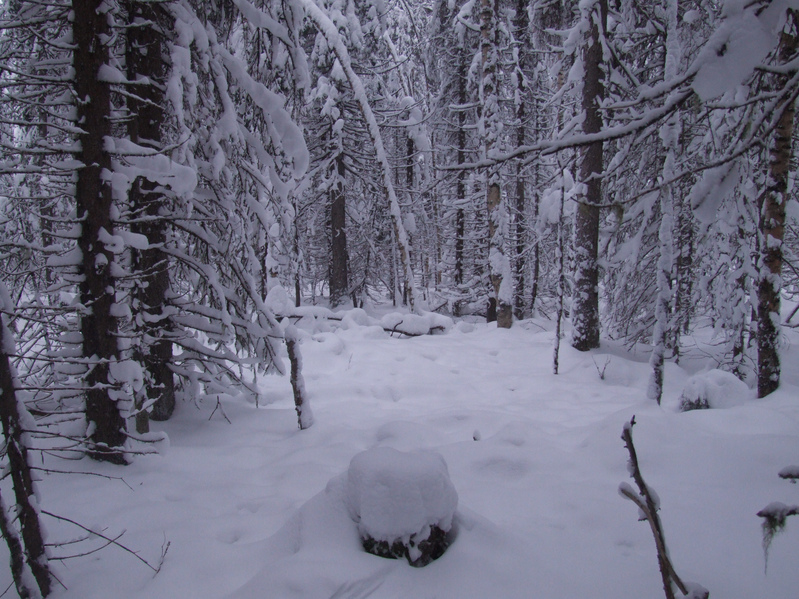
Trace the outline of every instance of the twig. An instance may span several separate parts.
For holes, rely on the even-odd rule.
[[[217,398],[217,402],[215,407],[208,419],[210,421],[217,410],[218,409],[226,421],[230,424],[232,424],[231,420],[228,418],[221,405],[221,402],[219,398]]]
[[[123,536],[125,531],[123,531],[113,539],[109,540],[102,545],[98,547],[88,551],[81,553],[72,555],[62,556],[51,556],[50,559],[60,561],[65,561],[69,559],[73,559],[86,556],[91,555],[103,549],[108,546],[117,542],[119,538]]]
[[[602,367],[600,368],[593,355],[591,355],[592,360],[598,373],[600,380],[605,380],[605,376],[606,370],[611,361],[610,357],[606,355],[606,360]]]
[[[121,477],[113,476],[95,472],[83,471],[65,471],[35,466],[32,466],[31,469],[49,474],[63,474],[70,475],[77,474],[82,475],[95,476],[112,480],[118,480],[120,481],[131,490],[135,490]]]
[[[799,304],[797,304],[786,319],[785,324],[789,324],[792,318],[796,315],[797,311],[799,311]]]
[[[105,545],[113,544],[129,553],[148,567],[156,574],[160,571],[169,548],[170,544],[168,541],[162,548],[162,551],[158,566],[154,566],[134,551],[117,541],[123,535],[125,531],[121,533],[115,538],[111,538],[87,527],[75,521],[65,517],[54,514],[45,510],[41,510],[41,513],[59,520],[67,522],[72,524],[91,534],[109,542]]]

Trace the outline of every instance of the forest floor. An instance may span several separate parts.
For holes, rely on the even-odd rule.
[[[758,511],[771,502],[799,503],[799,488],[777,478],[779,469],[799,462],[799,335],[787,330],[783,387],[764,401],[752,393],[725,398],[725,408],[679,413],[679,395],[691,374],[714,367],[712,349],[695,342],[680,366],[668,363],[663,407],[645,398],[649,372],[646,354],[637,355],[608,340],[591,353],[579,353],[563,342],[560,375],[552,375],[553,327],[545,321],[528,319],[505,331],[482,323],[459,322],[446,334],[409,338],[391,337],[379,327],[318,325],[303,331],[304,376],[316,423],[299,432],[287,377],[266,377],[263,403],[204,399],[180,404],[172,421],[152,426],[169,434],[169,447],[162,454],[140,457],[125,469],[83,460],[65,464],[70,469],[125,477],[123,481],[91,476],[46,475],[40,485],[42,507],[114,538],[155,565],[166,541],[170,547],[158,575],[116,546],[56,565],[56,573],[69,590],[58,589],[53,596],[65,599],[314,599],[318,598],[563,599],[635,599],[663,597],[653,538],[634,505],[618,493],[619,482],[630,482],[621,428],[635,414],[634,436],[643,475],[660,496],[662,521],[675,568],[683,579],[703,584],[718,599],[788,599],[799,594],[799,520],[773,541],[766,573]],[[363,553],[353,524],[334,493],[325,490],[358,452],[377,446],[438,451],[445,459],[459,498],[456,539],[443,557],[422,569]],[[47,519],[50,541],[79,537],[80,529]],[[87,550],[89,542],[53,550],[58,555]],[[0,568],[0,593],[11,582],[9,571]]]

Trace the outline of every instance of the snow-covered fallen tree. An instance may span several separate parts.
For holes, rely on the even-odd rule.
[[[357,308],[346,311],[336,311],[320,306],[294,306],[283,287],[275,286],[269,293],[266,300],[267,306],[278,319],[287,318],[298,322],[329,321],[338,322],[345,328],[356,326],[379,326],[386,332],[410,337],[447,332],[453,325],[452,318],[432,312],[407,313],[393,312],[386,314],[379,318],[371,316],[363,309]]]

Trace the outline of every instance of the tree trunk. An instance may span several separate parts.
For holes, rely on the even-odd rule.
[[[330,300],[331,307],[335,307],[343,303],[347,297],[349,287],[348,272],[348,259],[346,235],[346,198],[344,188],[345,171],[343,158],[340,154],[336,159],[334,165],[335,171],[334,176],[336,180],[330,192],[331,204],[330,212],[331,234],[330,274],[329,278]]]
[[[680,334],[689,334],[693,307],[692,301],[693,287],[693,255],[694,229],[692,212],[689,203],[686,198],[678,195],[676,208],[677,225],[676,223],[677,236],[675,266],[675,295],[673,304],[675,313],[674,334],[674,348],[675,362],[679,361],[680,351]]]
[[[526,206],[527,202],[526,191],[525,167],[518,161],[516,165],[516,204],[514,213],[515,243],[514,270],[515,279],[514,294],[514,310],[516,318],[521,319],[525,317],[526,307],[525,296],[526,284],[525,275],[527,268],[526,252],[527,246]],[[516,119],[517,123],[516,140],[517,146],[522,146],[526,144],[527,130],[525,121],[527,117],[525,93],[527,87],[525,77],[525,58],[531,54],[530,50],[524,46],[531,45],[528,34],[529,22],[527,8],[528,0],[517,0],[514,27],[516,31],[519,58],[515,67],[517,71],[517,94]]]
[[[659,252],[656,269],[657,296],[655,302],[655,316],[650,363],[652,370],[647,395],[660,405],[663,391],[665,351],[668,343],[673,337],[670,309],[672,300],[674,210],[673,205],[673,184],[668,183],[661,189],[660,196],[661,221],[659,226],[658,245]],[[667,25],[666,38],[666,55],[664,73],[664,79],[670,82],[676,75],[680,58],[677,40],[678,12],[678,0],[669,0],[666,4]],[[668,181],[673,178],[676,152],[678,151],[680,124],[678,115],[672,115],[662,127],[660,133],[666,155],[662,170],[662,181]]]
[[[456,218],[455,253],[455,283],[459,286],[463,284],[464,276],[465,221],[465,212],[464,205],[466,201],[466,172],[461,170],[457,172],[456,193]],[[466,116],[465,112],[462,108],[458,110],[457,151],[456,161],[459,166],[466,161]],[[461,52],[461,63],[458,76],[458,101],[462,106],[467,102],[466,89],[467,74],[464,64],[465,58]]]
[[[758,397],[765,397],[779,387],[781,370],[779,352],[781,292],[783,255],[782,244],[784,236],[786,195],[791,155],[791,144],[794,122],[795,105],[791,102],[781,104],[778,108],[781,112],[770,148],[770,161],[767,187],[760,199],[761,213],[760,222],[761,244],[758,289]],[[788,10],[788,21],[781,35],[780,46],[780,59],[784,64],[795,56],[799,42],[797,31],[799,24],[799,13],[795,10]],[[783,85],[788,77],[781,75]]]
[[[13,342],[10,338],[11,334],[6,326],[4,317],[0,314],[0,417],[9,473],[12,480],[16,506],[16,514],[21,534],[16,544],[21,540],[25,560],[44,598],[51,591],[51,580],[43,533],[39,520],[33,480],[29,463],[25,437],[16,390],[15,378],[7,351],[8,346],[13,347]],[[14,542],[15,533],[8,537],[5,530],[2,535],[7,539],[11,553],[15,583],[18,579],[17,570],[21,571],[19,556],[13,553],[18,550]],[[9,295],[4,285],[0,282],[0,307],[4,310],[10,310],[12,306],[6,306]],[[4,506],[0,505],[4,521],[7,514]],[[8,521],[9,527],[14,525]]]
[[[0,497],[0,534],[5,539],[10,555],[10,567],[13,581],[20,599],[29,599],[36,596],[36,590],[28,586],[30,582],[25,570],[25,558],[21,541],[9,518],[9,514],[1,495]]]
[[[598,263],[598,239],[602,193],[601,184],[601,174],[603,170],[603,142],[595,142],[588,145],[583,151],[579,177],[585,186],[585,194],[578,199],[574,227],[574,255],[575,265],[572,316],[573,335],[572,344],[575,349],[585,351],[599,346]],[[583,133],[588,134],[598,133],[603,126],[599,103],[604,97],[604,85],[602,79],[602,46],[600,36],[600,26],[604,34],[607,21],[607,0],[597,0],[589,9],[590,28],[583,52],[583,62],[585,72],[582,103],[584,112]]]
[[[144,388],[137,398],[136,429],[141,433],[149,431],[148,416],[154,420],[167,420],[173,413],[175,406],[175,383],[170,364],[172,360],[171,324],[169,316],[164,314],[170,288],[168,257],[164,250],[167,239],[167,224],[165,218],[168,207],[168,200],[155,182],[139,177],[133,182],[128,197],[132,216],[131,231],[145,236],[149,243],[149,248],[133,251],[133,268],[138,278],[134,294],[144,324],[139,328],[139,343],[137,356],[146,372]],[[131,142],[159,151],[163,148],[164,89],[167,70],[163,30],[167,16],[160,3],[130,2],[128,6],[129,23],[144,23],[148,25],[128,26],[126,60],[129,80],[134,81],[143,77],[149,78],[153,84],[136,87],[135,95],[127,98],[129,114],[127,129]],[[151,412],[142,409],[144,402],[152,402]]]
[[[295,404],[295,408],[298,418],[298,427],[302,430],[309,428],[313,423],[313,417],[305,390],[304,379],[302,373],[302,359],[299,347],[299,341],[295,325],[289,325],[284,333],[288,355],[291,367],[290,374],[290,381],[292,388]]]
[[[112,172],[111,158],[105,146],[105,139],[111,135],[111,101],[109,85],[100,79],[100,68],[108,62],[109,54],[107,45],[112,37],[103,0],[73,0],[73,51],[74,85],[77,103],[77,122],[82,130],[79,136],[80,150],[77,156],[83,165],[78,171],[76,186],[76,212],[82,223],[78,244],[82,257],[81,270],[80,297],[84,310],[81,321],[83,356],[89,363],[86,378],[86,416],[89,428],[89,455],[95,459],[121,464],[126,463],[122,447],[126,438],[124,421],[119,403],[120,391],[110,375],[110,363],[116,362],[119,354],[117,342],[118,322],[112,312],[115,296],[115,282],[112,266],[116,256],[104,245],[115,228],[112,218],[112,194],[108,173]]]
[[[559,166],[561,181],[561,189],[559,207],[559,216],[557,226],[556,253],[556,261],[558,269],[557,273],[556,296],[556,308],[555,331],[553,354],[553,374],[557,375],[559,372],[559,357],[562,329],[562,324],[564,312],[564,303],[566,280],[564,219],[565,203],[565,185],[564,176],[565,168],[561,165],[559,159]]]
[[[297,222],[298,214],[298,207],[295,200],[294,207],[293,227],[294,231],[292,254],[292,262],[294,284],[295,302],[295,307],[300,307],[302,303],[302,289],[301,266],[300,235]]]
[[[493,304],[496,308],[496,319],[498,328],[510,328],[513,320],[512,307],[513,295],[508,258],[505,254],[505,242],[507,215],[500,188],[500,175],[497,168],[491,168],[487,175],[486,201],[489,232],[489,276],[493,292]],[[481,24],[481,75],[480,102],[484,152],[487,158],[499,143],[502,125],[499,104],[499,83],[498,64],[499,60],[497,18],[495,0],[481,0],[480,20]],[[488,321],[493,317],[490,303]]]

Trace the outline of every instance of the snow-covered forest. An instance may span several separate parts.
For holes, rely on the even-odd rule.
[[[799,494],[785,482],[799,480],[799,324],[799,213],[794,115],[799,86],[799,0],[0,0],[0,419],[3,431],[0,524],[3,539],[0,595],[73,598],[550,597],[706,597],[792,597],[797,590]],[[396,553],[392,562],[364,551]]]

